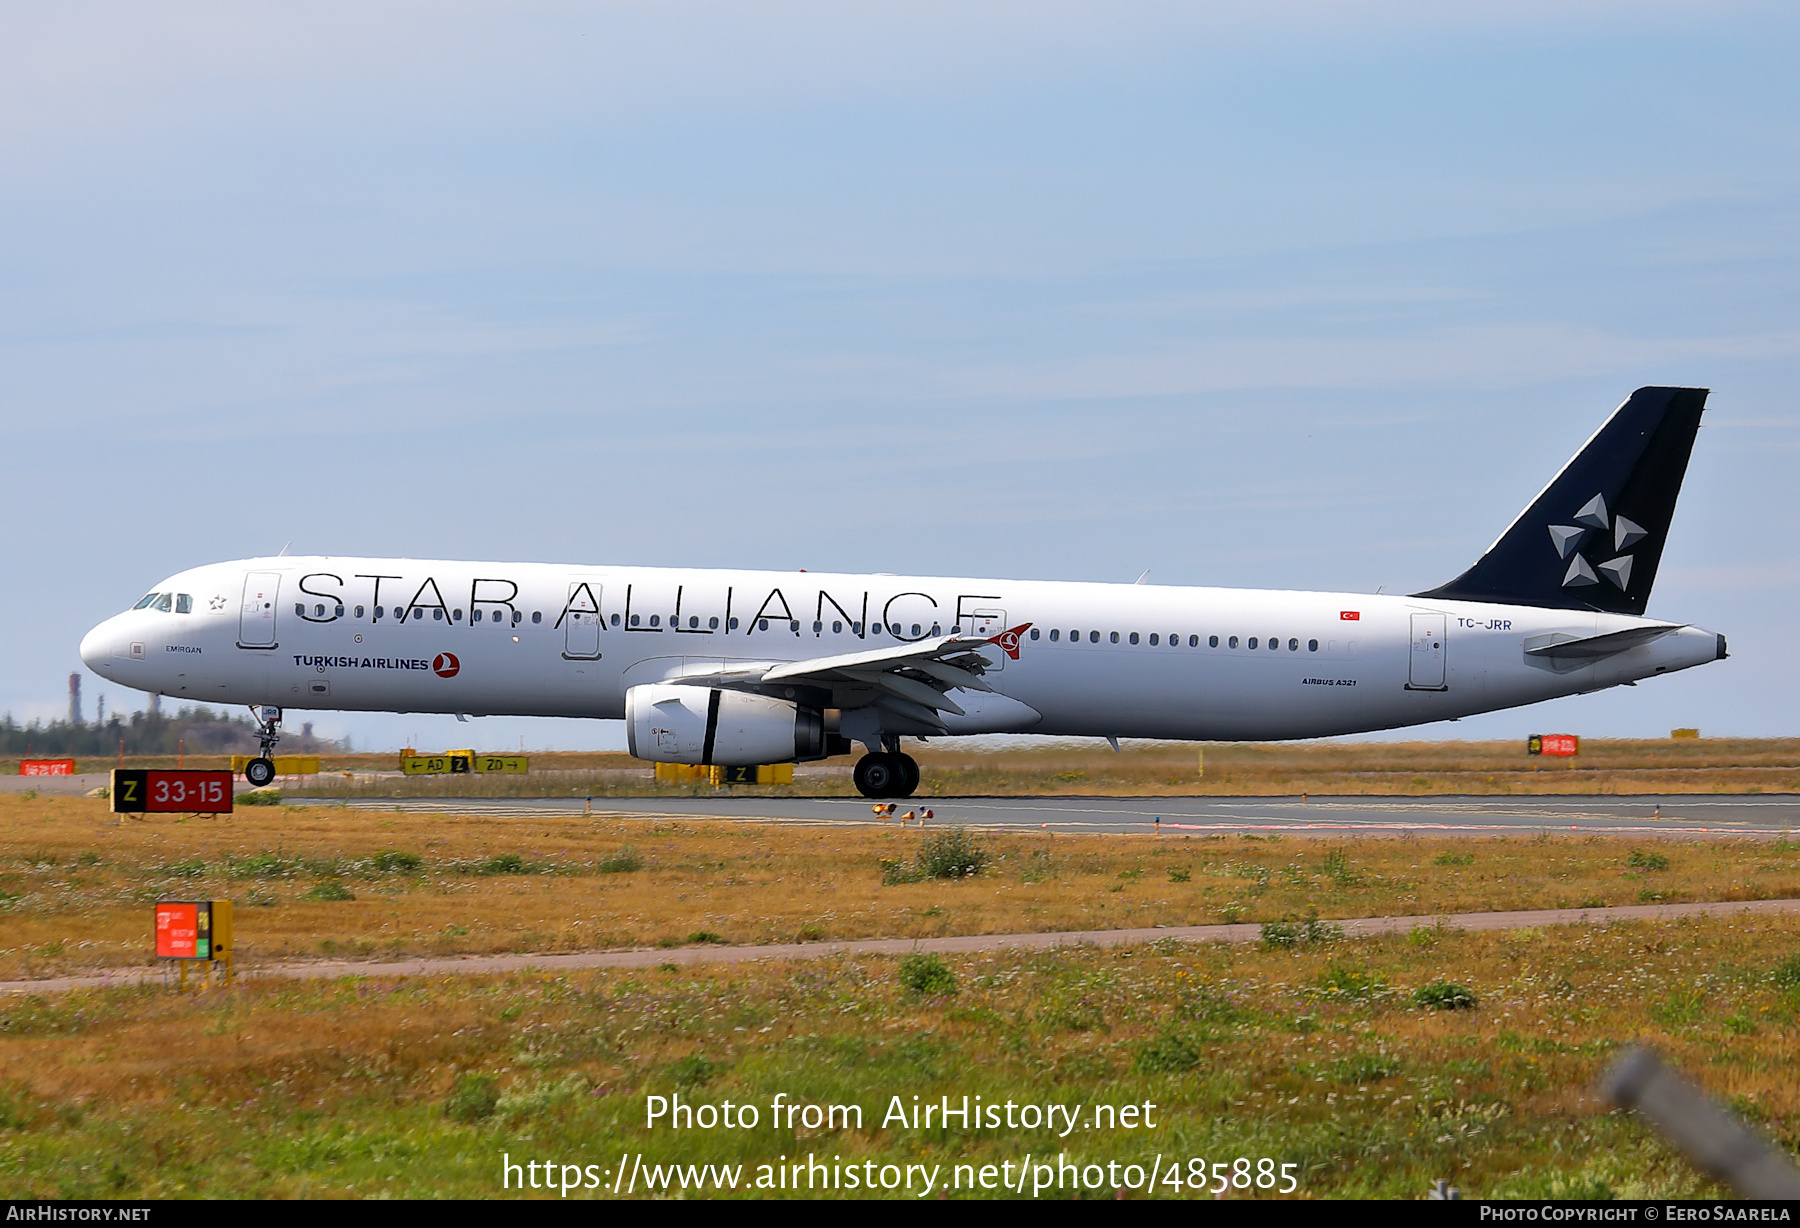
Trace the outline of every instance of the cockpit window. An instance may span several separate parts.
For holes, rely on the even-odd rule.
[[[146,608],[152,604],[160,594],[153,592],[148,594],[144,597],[131,608],[134,610],[141,610]]]
[[[181,593],[176,595],[175,604],[175,612],[182,614],[188,614],[192,612],[193,606],[193,600],[191,594]]]
[[[159,612],[171,612],[174,594],[169,593],[160,593],[151,608]]]

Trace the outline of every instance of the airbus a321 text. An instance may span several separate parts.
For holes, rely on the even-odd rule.
[[[84,637],[80,656],[94,672],[126,686],[183,699],[252,705],[263,748],[245,774],[257,786],[270,781],[283,708],[625,719],[631,754],[664,763],[743,765],[822,759],[864,745],[854,781],[870,797],[909,796],[919,784],[918,765],[900,749],[902,737],[1004,733],[1211,740],[1303,739],[1444,720],[1627,683],[1724,658],[1723,636],[1644,615],[1707,394],[1700,389],[1642,388],[1632,395],[1472,567],[1440,588],[1407,596],[908,576],[287,556],[206,565],[174,575]]]

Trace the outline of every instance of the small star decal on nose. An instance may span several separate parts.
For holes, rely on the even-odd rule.
[[[215,595],[209,601],[209,608],[214,611],[218,611],[223,609],[227,602],[227,598],[222,595]]]

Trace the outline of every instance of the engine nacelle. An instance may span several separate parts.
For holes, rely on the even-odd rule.
[[[829,753],[822,712],[788,701],[738,691],[679,684],[644,684],[626,690],[625,711],[629,752],[635,757],[658,762],[729,766],[744,766],[821,759]]]

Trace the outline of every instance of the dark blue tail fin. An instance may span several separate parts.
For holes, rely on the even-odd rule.
[[[1635,391],[1507,530],[1472,567],[1448,584],[1415,596],[1643,614],[1649,596],[1708,393],[1706,389],[1647,387]]]

